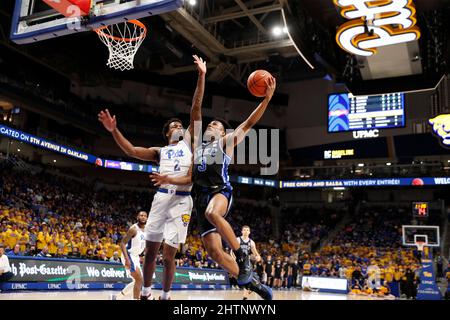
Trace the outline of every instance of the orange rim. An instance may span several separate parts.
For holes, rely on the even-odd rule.
[[[122,38],[107,34],[102,30],[109,28],[106,26],[99,28],[93,30],[98,34],[108,38],[111,39],[118,41],[131,42],[138,40],[145,37],[147,32],[147,29],[145,25],[141,22],[137,20],[130,20],[123,23],[131,23],[136,25],[140,27],[144,30],[142,34],[134,38]]]

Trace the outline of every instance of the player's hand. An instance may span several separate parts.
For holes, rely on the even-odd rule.
[[[276,80],[274,77],[270,77],[272,78],[266,79],[267,90],[266,91],[266,98],[270,100],[272,98],[276,88]]]
[[[125,262],[125,268],[128,270],[132,269],[131,268],[131,261],[128,259],[126,259]]]
[[[152,173],[150,176],[151,181],[153,182],[155,186],[159,186],[167,184],[170,184],[170,178],[166,175],[162,175],[159,173]]]
[[[194,62],[197,66],[198,71],[200,75],[205,75],[207,71],[206,62],[202,58],[197,56],[198,55],[193,55],[194,61]]]
[[[98,115],[98,119],[104,126],[109,132],[113,132],[117,127],[117,123],[115,115],[112,118],[111,116],[108,109],[107,108],[104,112],[102,109]]]

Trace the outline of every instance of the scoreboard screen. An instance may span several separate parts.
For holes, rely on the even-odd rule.
[[[404,104],[404,93],[396,93],[371,96],[354,96],[347,93],[341,94],[331,94],[328,98],[328,132],[342,132],[366,130],[405,127]]]
[[[413,208],[413,215],[414,217],[423,218],[427,218],[429,213],[429,204],[426,202],[414,202],[413,205],[412,210]]]

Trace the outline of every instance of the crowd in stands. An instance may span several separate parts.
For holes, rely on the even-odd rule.
[[[117,260],[120,254],[119,241],[133,222],[133,218],[139,210],[147,210],[150,206],[151,192],[144,193],[125,191],[118,192],[103,190],[95,190],[88,184],[59,177],[45,171],[33,174],[29,172],[13,170],[4,160],[0,169],[3,183],[0,206],[0,243],[8,250],[16,250],[19,255],[56,257],[61,258],[78,258],[100,260]]]
[[[320,242],[323,240],[342,218],[348,208],[331,208],[322,207],[318,208],[310,207],[302,207],[300,208],[283,208],[281,221],[282,223],[281,229],[283,232],[281,239],[282,247],[282,253],[291,255],[296,252],[307,251],[314,251],[320,246]]]
[[[271,286],[289,288],[298,286],[301,276],[310,275],[314,276],[344,278],[349,280],[349,291],[354,294],[390,296],[392,284],[399,283],[400,292],[408,298],[414,298],[417,293],[419,262],[416,250],[402,247],[401,238],[401,225],[410,222],[410,215],[404,208],[390,207],[368,208],[361,208],[359,214],[355,216],[333,237],[318,251],[300,250],[291,255],[285,253],[284,256],[275,256],[273,260],[271,255],[264,257],[262,263],[256,265],[261,277],[267,281]],[[289,237],[290,233],[288,228],[285,234]],[[318,228],[316,224],[308,227]],[[309,229],[312,234],[313,229]]]

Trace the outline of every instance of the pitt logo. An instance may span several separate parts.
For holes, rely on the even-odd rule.
[[[411,0],[333,0],[336,6],[342,8],[341,15],[345,18],[351,20],[343,25],[339,28],[336,36],[336,41],[342,49],[352,54],[369,57],[377,53],[378,47],[403,43],[418,40],[421,34],[419,28],[415,26],[417,22],[415,15],[416,10]]]
[[[187,227],[190,221],[190,215],[188,214],[184,214],[181,216],[184,227]]]
[[[169,149],[166,153],[166,154],[168,158],[169,159],[183,157],[184,155],[184,154],[183,150],[177,150]]]
[[[431,278],[432,278],[432,273],[428,272],[423,272],[424,277]]]
[[[433,130],[437,136],[441,138],[442,140],[442,145],[447,148],[450,148],[450,114],[443,114],[429,120],[429,123],[433,126]]]

